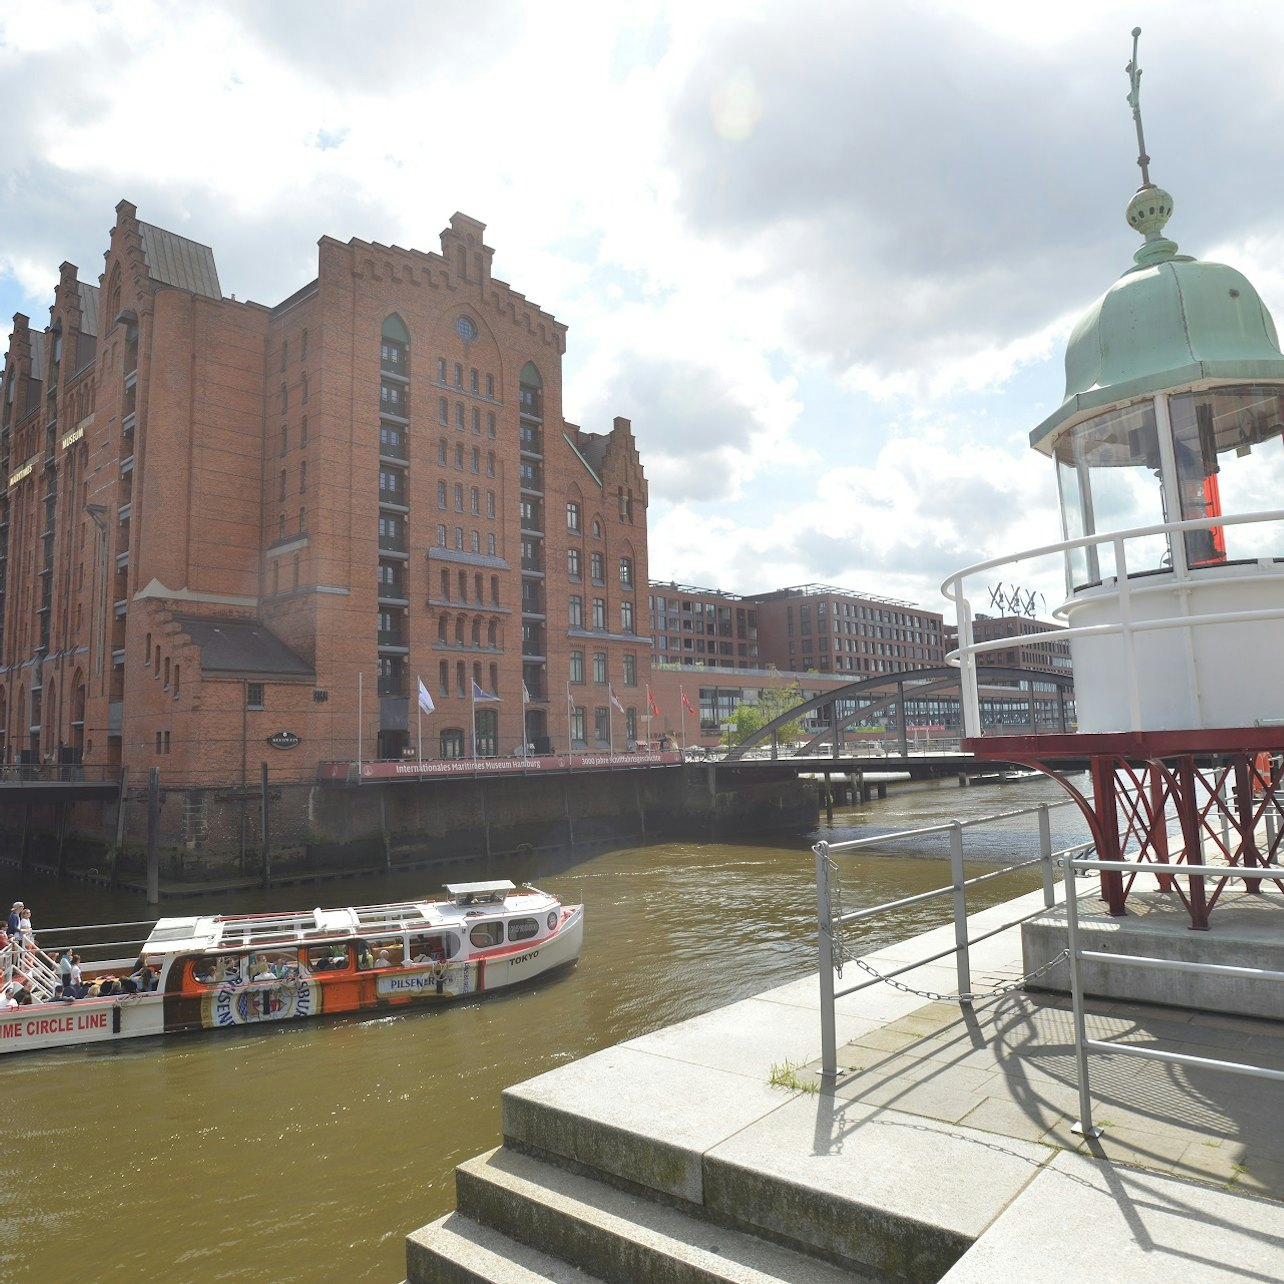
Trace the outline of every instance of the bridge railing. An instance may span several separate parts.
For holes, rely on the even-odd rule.
[[[65,783],[115,783],[119,776],[119,769],[105,764],[79,764],[42,762],[38,763],[7,763],[0,766],[0,783],[60,782]]]
[[[822,1038],[822,1075],[832,1079],[837,1073],[835,1001],[876,984],[889,982],[898,988],[910,988],[894,980],[900,975],[953,954],[956,962],[957,995],[931,997],[952,999],[970,1006],[978,996],[972,993],[969,948],[1041,913],[1055,904],[1056,866],[1066,854],[1052,852],[1050,810],[1073,804],[1070,800],[997,813],[984,817],[834,843],[815,843],[821,1028]],[[883,847],[902,840],[949,833],[951,882],[925,892],[859,910],[845,911],[842,906],[842,883],[832,854],[854,851],[873,846]],[[840,989],[834,984],[846,961],[860,964],[857,951],[848,942],[845,929],[878,916],[948,895],[952,897],[955,944],[934,954],[880,974],[872,973],[856,984]],[[967,935],[967,888],[1035,866],[1041,867],[1044,908],[974,936]],[[1003,865],[970,879],[965,877],[965,832],[971,829],[1033,815],[1038,817],[1039,856]],[[1084,843],[1065,850],[1078,857],[1092,850],[1092,844]]]

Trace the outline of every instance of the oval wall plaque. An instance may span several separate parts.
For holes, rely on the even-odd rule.
[[[293,732],[281,730],[266,738],[266,742],[272,747],[279,750],[293,749],[300,744],[301,738]]]

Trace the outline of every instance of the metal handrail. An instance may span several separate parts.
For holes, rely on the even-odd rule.
[[[1104,1131],[1093,1123],[1087,1052],[1092,1051],[1115,1053],[1173,1064],[1208,1069],[1284,1082],[1284,1071],[1244,1063],[1207,1058],[1087,1038],[1080,962],[1085,960],[1107,962],[1117,966],[1211,975],[1227,975],[1242,979],[1284,982],[1284,971],[1136,956],[1082,949],[1079,944],[1079,921],[1077,899],[1071,888],[1076,871],[1095,872],[1099,869],[1162,876],[1220,877],[1245,881],[1284,876],[1284,870],[1277,866],[1188,865],[1142,861],[1102,861],[1078,859],[1068,851],[1063,855],[1063,879],[1068,890],[1066,897],[1068,960],[1075,1035],[1075,1050],[1079,1095],[1080,1117],[1072,1126],[1073,1133],[1096,1138]]]
[[[835,1000],[954,953],[960,1003],[972,1004],[969,947],[1055,905],[1051,835],[1049,813],[1052,808],[1073,805],[1071,800],[1056,803],[1045,803],[979,818],[866,837],[832,844],[822,841],[813,846],[816,862],[820,1003],[822,1042],[822,1077],[834,1078],[837,1072]],[[951,882],[939,888],[864,909],[833,915],[829,870],[831,853],[851,851],[876,844],[881,845],[902,839],[949,832],[951,839]],[[835,932],[838,928],[950,893],[954,898],[955,945],[926,958],[918,959],[891,972],[840,990],[835,987]],[[1042,866],[1044,908],[978,936],[968,937],[966,888],[1037,864]],[[1038,814],[1040,855],[1031,859],[1015,862],[970,878],[964,878],[964,829],[1033,814]],[[1081,853],[1090,848],[1091,844],[1078,844],[1067,851]]]

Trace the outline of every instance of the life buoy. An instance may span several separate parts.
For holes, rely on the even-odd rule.
[[[1253,794],[1263,794],[1271,782],[1272,774],[1272,755],[1266,751],[1260,751],[1255,758],[1254,765]]]

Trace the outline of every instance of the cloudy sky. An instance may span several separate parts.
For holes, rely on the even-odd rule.
[[[224,291],[274,304],[314,277],[320,235],[431,249],[455,209],[485,221],[497,274],[569,325],[564,413],[590,431],[631,417],[649,478],[652,577],[744,593],[812,581],[918,602],[953,616],[938,590],[944,576],[970,563],[1059,538],[1051,465],[1029,449],[1027,433],[1062,399],[1062,345],[1075,318],[1126,268],[1137,242],[1122,213],[1139,180],[1126,72],[1133,24],[1142,26],[1143,106],[1153,177],[1176,197],[1169,233],[1185,251],[1244,269],[1278,316],[1284,303],[1281,137],[1284,4],[1196,3],[1001,3],[660,0],[478,0],[470,5],[384,0],[0,0],[0,64],[9,121],[0,137],[0,318],[21,310],[42,325],[63,259],[96,280],[117,200],[133,200],[142,218],[214,247]]]

